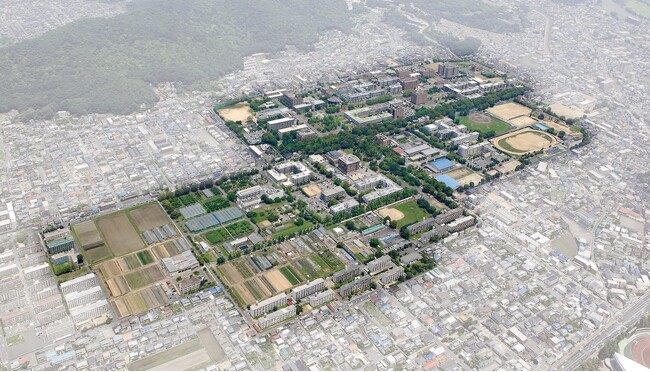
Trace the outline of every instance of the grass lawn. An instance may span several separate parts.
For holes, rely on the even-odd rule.
[[[131,289],[135,289],[146,286],[149,283],[142,273],[138,272],[133,272],[128,274],[127,275],[126,273],[125,278],[128,284]]]
[[[299,275],[289,266],[286,266],[279,269],[280,271],[291,284],[295,286],[301,282]]]
[[[418,206],[416,200],[410,200],[408,201],[394,206],[392,207],[398,210],[404,214],[404,218],[396,221],[398,229],[406,225],[416,222],[420,221],[425,218],[430,217],[430,214],[426,211]]]
[[[509,124],[497,118],[491,117],[491,122],[488,124],[480,123],[476,123],[471,120],[466,116],[458,116],[459,123],[467,127],[468,131],[475,131],[484,134],[493,130],[497,135],[501,133],[505,132],[511,128]]]
[[[6,341],[8,346],[13,346],[18,344],[24,342],[24,338],[21,334],[17,334],[7,338]]]
[[[290,235],[294,233],[298,232],[302,230],[309,230],[313,227],[313,223],[309,221],[305,221],[303,225],[300,226],[296,226],[292,221],[291,223],[288,227],[276,233],[271,236],[272,239],[276,239],[281,237]]]

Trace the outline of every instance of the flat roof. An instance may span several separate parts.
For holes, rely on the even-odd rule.
[[[445,158],[441,158],[430,162],[429,164],[435,167],[439,170],[443,170],[449,168],[453,166],[453,164],[449,159]]]
[[[436,179],[436,180],[443,183],[454,190],[461,186],[461,183],[457,181],[451,177],[447,175],[440,175],[434,178]]]

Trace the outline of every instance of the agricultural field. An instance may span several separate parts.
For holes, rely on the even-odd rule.
[[[491,141],[493,145],[504,152],[513,155],[522,155],[551,147],[558,143],[557,139],[551,135],[541,131],[526,128],[492,139]]]
[[[141,232],[153,229],[153,228],[162,226],[171,222],[171,221],[166,214],[157,203],[151,203],[132,210],[129,213],[133,219],[138,230]]]
[[[487,112],[505,121],[508,121],[515,118],[522,116],[529,116],[532,111],[533,110],[523,105],[519,104],[515,102],[510,102],[499,105],[487,109]]]
[[[276,232],[270,238],[275,239],[288,236],[303,230],[308,230],[313,227],[313,223],[309,221],[305,221],[301,226],[297,226],[292,220],[291,222],[286,224],[282,226],[282,230],[279,228],[275,228]]]
[[[404,217],[396,221],[398,229],[406,225],[416,222],[420,221],[425,218],[430,217],[430,214],[418,206],[416,200],[410,200],[400,204],[394,205],[393,208],[402,213]]]
[[[291,266],[286,266],[279,269],[279,270],[284,277],[294,286],[298,285],[301,281],[301,278]]]
[[[503,133],[509,130],[512,127],[506,122],[481,112],[473,112],[466,116],[458,116],[459,124],[466,126],[469,132],[474,131],[484,135],[490,132],[497,134]]]
[[[468,185],[472,181],[476,186],[480,183],[483,178],[483,176],[475,172],[468,168],[463,166],[455,169],[447,173],[446,174],[459,182],[464,185]]]
[[[72,226],[72,230],[80,244],[83,249],[88,250],[94,247],[100,246],[104,245],[101,235],[94,222],[92,221],[88,221]]]
[[[231,206],[231,204],[228,200],[228,199],[220,197],[216,197],[207,201],[202,204],[208,213],[223,209],[224,209],[230,206]]]
[[[253,232],[254,230],[253,226],[247,220],[236,222],[231,224],[208,232],[203,235],[205,239],[213,245],[238,238],[249,234]]]
[[[84,250],[83,255],[85,257],[86,261],[92,264],[93,263],[99,262],[113,257],[110,251],[107,246],[103,244],[99,246],[88,250]]]
[[[164,258],[176,255],[180,253],[181,253],[175,246],[172,242],[167,242],[163,244],[159,244],[152,247],[152,250],[155,255],[160,258]]]
[[[125,212],[120,212],[96,220],[97,225],[105,240],[109,248],[114,256],[120,256],[128,254],[138,250],[144,247],[144,243],[140,236],[131,223]]]
[[[163,279],[164,275],[159,265],[153,265],[125,274],[125,279],[131,289],[138,289],[156,282]]]
[[[167,296],[161,288],[157,286],[151,286],[146,288],[120,297],[113,300],[112,303],[118,317],[120,318],[132,315],[140,314],[146,311],[166,304],[169,302]]]

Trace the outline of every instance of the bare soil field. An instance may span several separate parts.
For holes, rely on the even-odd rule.
[[[400,220],[404,218],[404,213],[394,208],[385,208],[380,210],[379,209],[378,214],[382,217],[389,217],[392,221],[396,221]]]
[[[253,112],[247,103],[244,103],[231,107],[219,110],[218,113],[224,120],[229,121],[241,121],[242,123],[246,123],[249,117],[252,117],[255,122],[255,116]]]
[[[503,120],[507,121],[515,118],[521,116],[528,116],[532,111],[532,109],[514,102],[509,102],[504,104],[503,104],[492,107],[487,110],[489,113]]]
[[[110,251],[106,245],[102,244],[99,246],[91,249],[85,250],[84,255],[88,262],[92,263],[101,261],[112,257]]]
[[[226,282],[230,285],[242,282],[244,279],[237,269],[235,268],[231,262],[228,262],[218,267],[219,272],[221,272]]]
[[[157,245],[153,247],[152,250],[158,258],[163,259],[161,258],[166,258],[171,256],[167,248],[163,245]]]
[[[114,256],[122,256],[138,250],[144,247],[144,243],[125,213],[118,213],[101,219],[97,220],[97,225],[104,237],[109,248]]]
[[[283,292],[293,287],[292,285],[284,276],[278,269],[274,269],[263,274],[264,277],[271,283],[278,293]]]
[[[96,266],[97,270],[100,272],[102,277],[106,280],[114,277],[119,275],[123,272],[115,260],[111,260],[103,263]]]
[[[508,122],[513,125],[519,128],[521,128],[535,123],[538,121],[528,116],[521,116],[513,119],[510,119]]]
[[[129,311],[123,299],[119,298],[120,299],[115,299],[112,303],[113,306],[118,318],[121,318],[129,315]]]
[[[99,231],[93,221],[87,221],[73,226],[72,228],[78,238],[83,249],[89,249],[104,244],[102,239]]]
[[[202,345],[201,338],[193,339],[171,348],[135,361],[127,366],[128,370],[135,371],[173,371],[196,370],[202,368],[204,363],[209,363],[211,360],[210,356]]]
[[[472,181],[476,186],[484,178],[479,174],[466,167],[461,167],[453,170],[447,173],[446,174],[459,182],[464,185],[470,184]]]
[[[468,115],[468,118],[472,121],[476,123],[483,124],[488,124],[492,121],[491,117],[481,112],[473,112]]]
[[[155,204],[149,204],[129,212],[132,218],[134,219],[136,226],[141,232],[165,225],[172,222],[156,202]]]
[[[310,184],[302,188],[302,191],[309,197],[316,197],[320,195],[321,191],[320,187],[316,184]]]
[[[246,306],[252,304],[256,302],[256,298],[253,295],[246,287],[244,284],[238,284],[233,286],[233,290],[237,292],[241,298],[244,303],[243,305]]]
[[[116,297],[122,296],[130,291],[129,287],[126,281],[123,276],[116,276],[116,277],[106,280],[106,285],[110,292],[111,296]]]

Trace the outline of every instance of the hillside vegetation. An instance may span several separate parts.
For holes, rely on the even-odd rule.
[[[319,34],[329,29],[349,30],[351,23],[344,1],[290,0],[141,0],[128,3],[126,12],[110,19],[85,19],[74,22],[34,39],[0,49],[0,112],[16,109],[23,111],[26,117],[45,118],[60,110],[66,110],[76,114],[107,112],[121,114],[133,112],[142,104],[150,104],[158,100],[149,85],[167,81],[174,81],[188,84],[217,78],[242,67],[242,57],[253,53],[278,51],[289,45],[304,47],[317,41]]]

